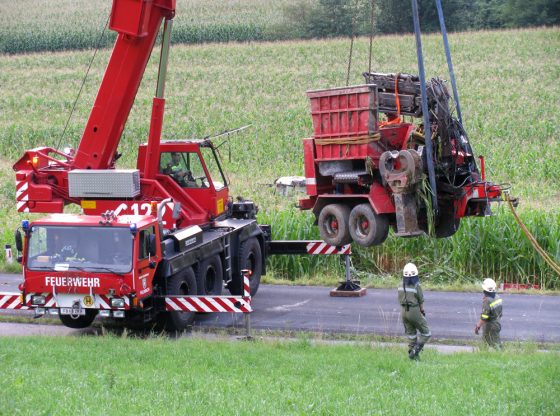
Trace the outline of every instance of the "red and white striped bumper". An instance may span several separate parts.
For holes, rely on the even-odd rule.
[[[243,313],[249,313],[253,311],[251,304],[249,270],[242,270],[243,278],[243,287],[244,291],[243,296],[165,296],[165,307],[166,311],[207,312],[220,312]]]
[[[111,310],[126,310],[130,309],[130,299],[127,297],[123,297],[125,304],[125,308],[111,308],[111,298],[104,295],[95,295],[91,296],[93,304],[85,304],[84,299],[87,295],[75,295],[59,294],[55,296],[51,293],[27,293],[25,303],[21,303],[21,293],[17,292],[0,292],[0,309],[25,310],[31,309],[35,307],[48,308],[71,307],[77,300],[81,302],[81,307],[88,309]],[[45,297],[45,305],[36,305],[32,307],[31,302],[31,297],[37,295],[41,295]]]
[[[250,298],[246,298],[233,296],[167,296],[165,299],[165,307],[167,311],[205,312],[221,312],[244,313],[252,312],[252,308],[250,302]]]
[[[30,307],[22,303],[22,297],[21,293],[0,292],[0,309],[21,310],[26,310],[30,309]]]

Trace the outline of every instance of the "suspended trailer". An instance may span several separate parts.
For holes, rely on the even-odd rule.
[[[436,77],[426,81],[424,69],[417,0],[412,0],[413,15],[417,49],[419,75],[364,72],[365,84],[309,91],[313,131],[313,135],[303,140],[307,198],[299,200],[299,208],[313,211],[322,238],[329,244],[338,245],[354,242],[364,247],[382,244],[392,227],[398,237],[412,237],[429,234],[439,238],[452,236],[458,230],[462,217],[491,215],[490,203],[502,200],[503,187],[485,179],[484,157],[480,157],[480,170],[463,123],[440,1],[436,0],[454,95],[453,101],[445,83]],[[419,119],[420,123],[414,125],[413,119]]]

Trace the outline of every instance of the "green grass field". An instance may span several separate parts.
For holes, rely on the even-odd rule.
[[[349,40],[177,46],[172,48],[168,73],[166,115],[163,136],[168,139],[199,137],[252,123],[251,129],[230,139],[231,162],[228,157],[228,143],[220,148],[232,183],[233,194],[254,198],[261,208],[260,221],[272,223],[275,238],[313,238],[318,234],[311,215],[289,208],[298,197],[285,199],[274,194],[270,185],[278,176],[303,174],[301,139],[311,134],[311,125],[305,90],[345,85]],[[560,260],[560,164],[558,97],[560,29],[553,28],[452,34],[450,38],[466,127],[476,154],[486,156],[487,177],[498,183],[512,183],[512,194],[521,197],[520,214],[542,245],[556,260]],[[61,135],[93,51],[14,55],[0,55],[0,186],[2,235],[7,242],[22,215],[15,215],[13,175],[8,168],[26,149],[42,145],[77,144],[103,73],[110,50],[102,50],[97,56],[65,137]],[[510,214],[502,207],[495,218],[464,219],[460,232],[448,240],[407,240],[391,238],[380,248],[357,251],[354,262],[363,273],[395,273],[409,260],[420,262],[425,277],[435,281],[463,280],[469,282],[491,275],[499,280],[534,281],[549,287],[557,287],[558,279],[536,255],[517,229]],[[146,140],[157,69],[156,59],[151,59],[129,120],[119,150],[124,154],[120,167],[134,167],[137,144]],[[374,70],[387,72],[416,72],[414,40],[411,36],[377,37],[374,43]],[[303,274],[332,274],[335,282],[341,270],[336,259],[308,259],[301,261],[285,258],[272,261],[274,274],[294,279]],[[427,75],[447,78],[440,36],[424,36]],[[351,84],[363,83],[360,73],[367,68],[368,39],[361,38],[356,41]]]
[[[374,345],[317,345],[305,339],[294,342],[257,341],[253,342],[210,341],[198,339],[130,339],[107,337],[48,338],[0,338],[0,355],[5,371],[0,383],[0,413],[8,415],[142,414],[213,415],[309,415],[400,415],[411,412],[434,415],[552,415],[560,412],[558,400],[560,363],[558,354],[521,351],[462,353],[445,355],[432,351],[425,351],[421,362],[410,362],[403,347],[378,347]]]

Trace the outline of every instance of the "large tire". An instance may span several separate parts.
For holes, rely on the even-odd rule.
[[[218,296],[222,294],[223,280],[223,269],[221,260],[219,255],[215,255],[204,260],[199,264],[196,275],[197,291],[198,295],[203,296]]]
[[[389,228],[389,222],[387,216],[376,214],[370,204],[365,203],[355,206],[351,211],[349,219],[349,224],[350,234],[353,240],[359,245],[365,247],[382,244],[387,239]]]
[[[197,295],[197,289],[196,278],[193,269],[190,267],[185,270],[179,272],[171,276],[167,280],[167,295]],[[195,316],[194,312],[174,312],[166,312],[166,328],[170,330],[183,331],[192,325]]]
[[[460,219],[455,217],[455,212],[453,202],[445,200],[443,201],[438,201],[439,213],[438,217],[436,219],[435,230],[435,234],[437,238],[446,238],[451,236],[455,234],[458,230],[460,226]]]
[[[341,246],[349,243],[352,241],[349,230],[349,221],[350,209],[348,206],[340,204],[328,204],[320,212],[318,220],[318,224],[321,237],[328,244],[336,246]]]
[[[257,238],[253,237],[243,242],[240,246],[238,262],[239,266],[239,270],[248,269],[252,272],[249,278],[250,286],[250,295],[254,297],[258,290],[263,270],[262,251],[261,246]],[[239,296],[243,295],[243,279],[241,273],[237,276],[234,276],[232,283],[228,287],[231,294],[235,296]]]
[[[61,322],[66,326],[70,328],[79,329],[89,327],[94,320],[98,312],[98,310],[86,309],[86,315],[82,315],[77,317],[78,318],[73,318],[72,315],[59,315]]]

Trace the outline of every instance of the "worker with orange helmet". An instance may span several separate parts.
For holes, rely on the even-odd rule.
[[[481,285],[484,293],[482,305],[482,312],[479,320],[475,327],[475,334],[478,334],[481,328],[483,327],[483,337],[488,345],[497,349],[501,349],[500,333],[501,329],[501,325],[500,321],[502,316],[502,299],[496,294],[496,283],[492,278],[488,278],[483,281]]]
[[[425,343],[430,339],[431,333],[427,321],[425,317],[423,292],[419,282],[418,270],[415,264],[409,263],[404,266],[402,286],[398,287],[398,300],[401,306],[401,315],[408,341],[409,350],[408,351],[409,358],[413,360],[418,360]]]

